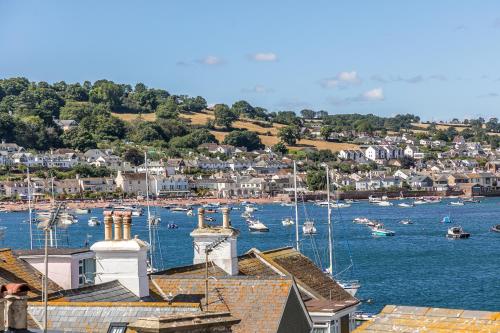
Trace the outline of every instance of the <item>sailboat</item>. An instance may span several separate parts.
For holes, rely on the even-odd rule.
[[[148,168],[147,151],[144,154],[145,171],[146,191],[146,200],[147,214],[148,232],[150,248],[149,251],[149,263],[148,272],[153,273],[157,271],[157,268],[154,267],[154,254],[156,250],[157,229],[156,226],[160,223],[161,219],[155,215],[151,214],[149,198],[149,179],[148,175],[149,173]]]
[[[329,169],[328,165],[325,165],[326,170],[327,190],[327,200],[329,204],[328,207],[328,242],[329,262],[329,266],[327,270],[328,275],[334,280],[333,267],[333,234],[331,218],[330,195],[330,190]],[[355,280],[350,280],[346,281],[337,281],[338,284],[351,295],[354,296],[357,292],[361,285],[360,285],[359,281]]]

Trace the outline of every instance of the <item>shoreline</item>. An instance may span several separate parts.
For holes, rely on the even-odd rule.
[[[274,204],[289,203],[293,200],[283,200],[283,197],[267,197],[263,198],[201,198],[174,198],[150,200],[150,206],[157,207],[170,205],[183,206],[194,206],[213,203],[219,203],[223,205],[233,205],[245,202],[256,204]],[[76,200],[62,200],[57,202],[65,202],[68,209],[85,209],[106,208],[110,205],[146,206],[146,199],[137,200],[139,199],[107,200],[103,201],[99,200]],[[10,212],[20,212],[29,210],[28,203],[24,201],[12,201],[8,202],[0,203],[0,209]],[[33,204],[33,209],[40,210],[50,210],[53,204],[49,201],[44,201]],[[466,198],[467,196],[459,195],[461,196],[438,196],[441,198]],[[400,198],[392,197],[388,197],[388,201],[400,200]],[[416,199],[416,197],[406,197],[403,199]],[[355,199],[359,201],[366,201],[369,199]]]

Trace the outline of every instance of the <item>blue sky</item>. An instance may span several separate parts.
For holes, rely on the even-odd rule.
[[[500,1],[371,1],[215,1],[42,1],[0,0],[0,77],[25,76],[32,80],[77,82],[105,78],[122,83],[142,82],[151,87],[163,88],[173,93],[204,96],[209,103],[229,103],[242,98],[272,111],[282,110],[323,109],[333,113],[372,113],[386,116],[401,113],[414,113],[428,120],[445,120],[455,117],[500,116]]]

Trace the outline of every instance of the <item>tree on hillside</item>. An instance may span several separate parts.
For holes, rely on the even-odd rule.
[[[300,128],[294,125],[290,125],[280,128],[278,132],[278,136],[281,140],[282,141],[289,145],[295,145],[298,140],[300,140]]]
[[[245,130],[240,131],[233,131],[227,135],[224,139],[223,143],[225,144],[232,145],[236,147],[246,147],[248,151],[251,151],[265,148],[261,141],[257,133]]]
[[[174,96],[169,96],[164,103],[160,104],[157,108],[156,113],[156,117],[158,118],[165,119],[169,119],[176,118],[178,115],[178,106],[176,100]]]
[[[320,134],[323,139],[327,141],[328,141],[332,133],[334,133],[334,129],[333,126],[327,125],[326,126],[322,126],[320,129]]]
[[[288,149],[284,143],[280,141],[281,142],[279,142],[273,146],[272,147],[272,151],[278,154],[284,155],[288,153]]]
[[[314,119],[316,112],[310,109],[304,109],[300,111],[301,115],[304,119]]]
[[[251,118],[255,118],[254,109],[247,101],[241,100],[236,102],[232,105],[231,110],[236,114],[240,116],[245,116]]]
[[[306,181],[308,189],[312,191],[325,190],[326,188],[326,172],[323,170],[311,170],[307,172]]]
[[[61,138],[65,146],[73,148],[83,152],[88,151],[86,150],[97,148],[97,144],[93,137],[91,133],[85,129],[80,127],[77,127],[64,132]]]
[[[140,165],[144,163],[144,155],[141,151],[134,147],[133,147],[126,150],[123,156],[124,160],[130,163],[135,166],[136,166]]]
[[[227,105],[223,104],[217,104],[214,109],[215,123],[218,126],[224,127],[226,129],[230,129],[232,125],[232,123],[238,119],[238,115],[230,109]]]

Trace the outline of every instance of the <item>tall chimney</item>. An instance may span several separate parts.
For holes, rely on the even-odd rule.
[[[130,211],[126,211],[125,213],[124,211],[122,215],[123,219],[123,240],[130,240],[131,238],[131,228],[132,212]]]
[[[230,227],[229,209],[228,207],[224,207],[221,209],[223,216],[223,225],[222,225],[224,229],[229,229]]]
[[[30,288],[25,284],[8,284],[6,285],[2,285],[1,290],[4,295],[3,310],[3,329],[7,331],[27,330],[27,323],[28,314],[27,305],[27,292]]]
[[[112,224],[113,222],[112,211],[104,211],[104,215],[105,235],[105,241],[109,241],[112,240]]]
[[[204,208],[199,208],[198,211],[198,227],[199,229],[203,229],[205,227],[204,214]]]
[[[114,212],[114,239],[115,241],[119,241],[122,240],[122,212]]]
[[[149,244],[137,238],[131,239],[131,212],[118,212],[106,212],[104,220],[106,225],[105,240],[94,243],[90,249],[95,253],[96,263],[96,268],[95,283],[98,284],[118,280],[125,287],[137,296],[141,298],[149,296],[149,281],[147,273],[147,255]],[[113,220],[114,228],[114,239],[112,242],[111,225],[111,219]]]

